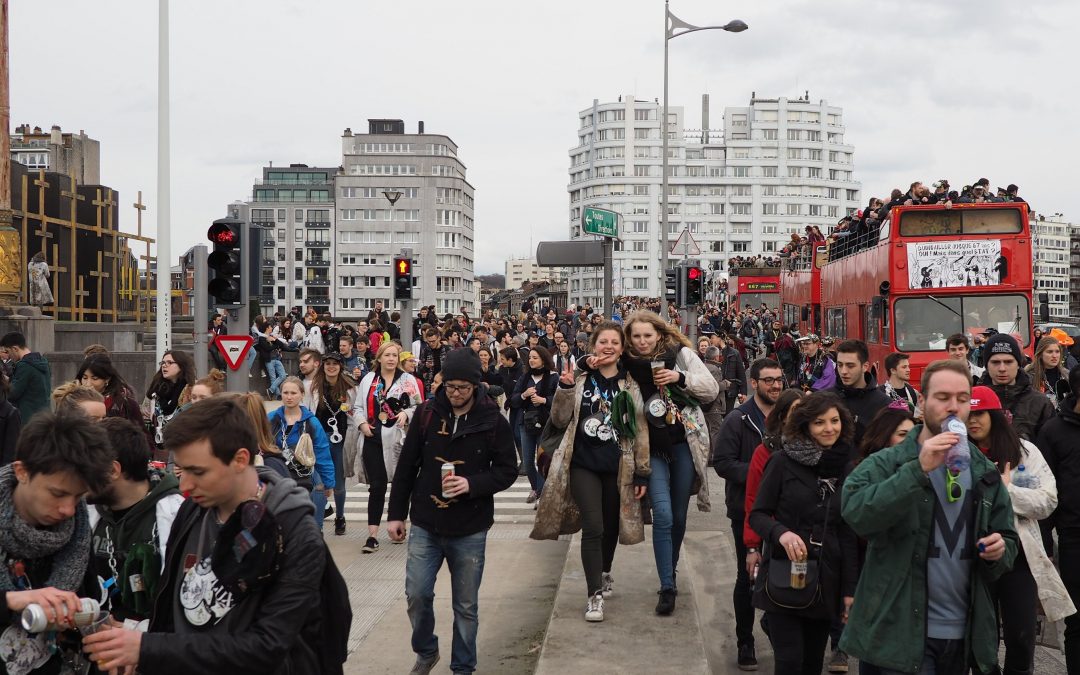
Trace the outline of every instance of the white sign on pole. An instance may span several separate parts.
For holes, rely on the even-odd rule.
[[[700,255],[701,251],[699,246],[690,233],[688,229],[683,229],[678,238],[672,247],[670,253],[686,256],[692,256]]]
[[[920,242],[907,244],[907,256],[910,288],[948,288],[997,285],[1003,282],[1002,275],[1007,268],[1001,254],[1001,242],[996,240],[963,240],[940,242]]]

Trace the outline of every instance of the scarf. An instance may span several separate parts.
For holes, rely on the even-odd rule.
[[[827,449],[808,439],[784,439],[783,452],[794,461],[805,466],[814,467],[819,479],[835,479],[840,477],[849,460],[849,452],[845,443],[840,442]]]
[[[12,465],[0,468],[0,563],[13,559],[28,561],[49,558],[52,563],[48,579],[42,586],[49,586],[72,592],[80,587],[86,572],[90,553],[91,537],[87,509],[80,503],[73,518],[67,520],[52,528],[42,529],[31,526],[16,513],[13,496],[16,479]],[[18,590],[9,574],[0,573],[0,591],[7,592]]]

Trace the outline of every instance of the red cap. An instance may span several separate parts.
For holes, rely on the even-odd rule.
[[[990,387],[981,385],[973,387],[970,402],[972,412],[995,410],[1001,410],[1002,406],[999,397]]]

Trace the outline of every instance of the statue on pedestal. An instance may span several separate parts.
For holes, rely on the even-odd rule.
[[[38,252],[33,257],[28,265],[29,283],[29,305],[40,307],[53,304],[54,298],[49,283],[50,270],[43,253]]]

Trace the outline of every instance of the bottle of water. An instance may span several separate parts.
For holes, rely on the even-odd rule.
[[[949,415],[945,420],[942,431],[956,433],[959,437],[958,442],[947,451],[946,463],[950,471],[956,474],[960,473],[968,469],[970,465],[970,451],[968,443],[967,429],[966,424],[953,415]]]
[[[1017,465],[1016,472],[1012,479],[1012,484],[1021,488],[1035,488],[1039,487],[1040,483],[1039,479],[1035,476],[1026,472],[1026,468],[1024,464]]]

